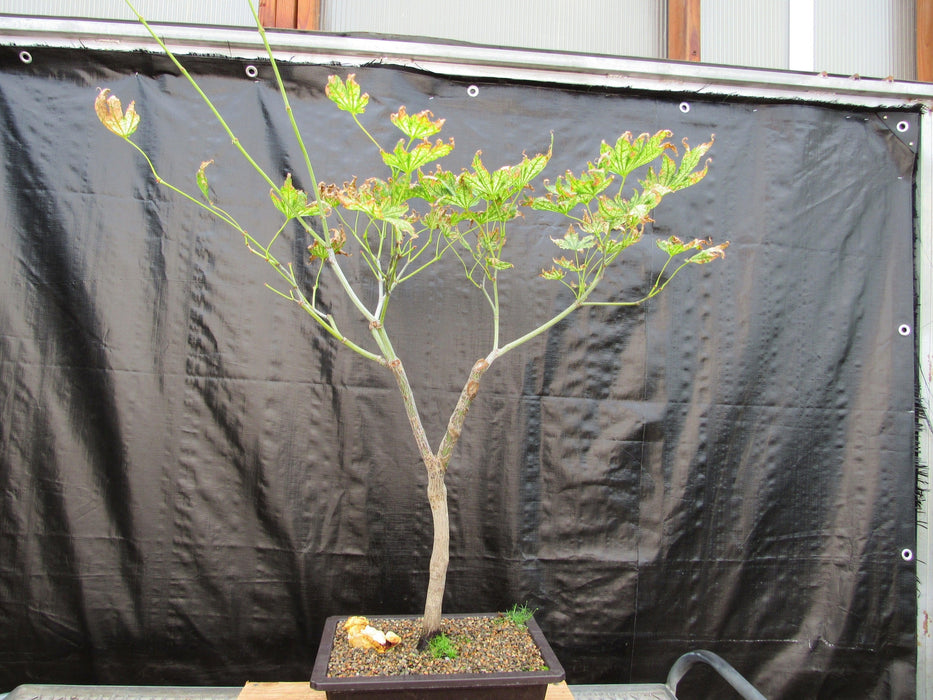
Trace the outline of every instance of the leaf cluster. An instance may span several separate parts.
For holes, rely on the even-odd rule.
[[[709,162],[702,162],[714,140],[692,147],[684,139],[682,156],[670,141],[670,130],[635,136],[627,131],[612,144],[602,142],[597,160],[580,173],[569,172],[544,185],[546,192],[540,196],[531,196],[531,185],[551,160],[554,138],[546,152],[523,157],[520,163],[489,169],[478,150],[469,167],[457,173],[444,168],[439,162],[454,150],[454,141],[434,140],[445,124],[428,110],[410,115],[403,106],[390,119],[403,136],[390,150],[380,146],[359,121],[369,100],[351,73],[345,80],[331,75],[326,93],[338,108],[350,113],[370,139],[377,145],[390,176],[322,186],[318,196],[357,240],[360,250],[387,295],[398,284],[450,251],[461,260],[467,278],[483,291],[497,312],[496,285],[499,273],[515,266],[506,250],[508,224],[528,209],[557,213],[570,220],[565,236],[551,239],[560,251],[542,277],[564,283],[582,303],[603,277],[606,269],[629,247],[640,241],[653,211],[668,194],[690,187],[706,177]],[[658,246],[673,259],[689,250],[696,251],[686,262],[703,263],[721,256],[727,243],[707,249],[707,242],[696,238],[689,243],[661,241]],[[632,192],[625,193],[625,182],[637,171],[641,176]],[[338,212],[354,212],[352,219]],[[664,284],[660,278],[652,294]]]
[[[491,169],[477,150],[469,166],[456,173],[442,165],[455,148],[454,140],[439,138],[445,122],[426,110],[411,115],[403,105],[390,117],[391,125],[402,135],[389,147],[383,147],[362,122],[370,99],[351,73],[346,78],[330,75],[324,93],[337,108],[346,112],[379,152],[387,171],[382,177],[353,178],[340,184],[317,182],[283,89],[283,98],[307,162],[312,188],[307,191],[297,187],[290,173],[278,184],[257,166],[217,113],[238,149],[270,185],[270,200],[282,217],[282,224],[266,243],[256,239],[213,201],[206,170],[213,161],[202,162],[195,179],[202,198],[198,199],[158,179],[241,231],[249,250],[265,259],[289,285],[280,295],[299,303],[330,333],[360,353],[385,363],[393,357],[387,338],[374,332],[381,351],[375,355],[350,342],[340,333],[333,318],[318,308],[316,296],[323,270],[329,266],[374,330],[382,326],[394,288],[450,253],[460,260],[465,275],[485,296],[493,312],[494,352],[505,352],[569,314],[570,308],[504,347],[499,344],[499,275],[513,267],[521,251],[507,250],[509,223],[529,211],[551,212],[569,220],[564,236],[551,239],[558,250],[551,267],[540,276],[561,283],[574,292],[574,309],[584,304],[607,304],[588,299],[611,265],[628,248],[641,240],[655,208],[670,194],[694,185],[705,177],[709,162],[702,162],[714,140],[692,147],[684,139],[680,155],[667,130],[640,134],[624,133],[612,144],[602,142],[597,159],[580,172],[568,171],[551,182],[544,179],[544,195],[534,196],[532,185],[548,164],[553,154],[553,135],[546,152],[523,156],[519,162]],[[309,237],[308,260],[318,267],[310,299],[301,289],[291,265],[280,263],[272,249],[277,239],[289,223],[296,223]],[[727,243],[713,246],[709,240],[671,238],[657,243],[670,262],[680,258],[679,266],[665,279],[666,265],[645,298],[621,304],[636,304],[658,293],[684,265],[706,263],[722,256]],[[154,165],[131,138],[140,121],[132,103],[124,112],[119,100],[102,89],[94,105],[102,124],[140,150],[158,178]],[[378,294],[371,306],[357,297],[337,264],[338,256],[358,254],[377,282]],[[625,192],[626,181],[639,176],[638,185]]]
[[[653,211],[667,195],[694,185],[704,178],[708,170],[708,161],[701,166],[701,161],[713,144],[713,139],[693,148],[683,139],[683,155],[678,158],[678,150],[669,140],[672,135],[669,130],[661,130],[652,135],[643,133],[634,138],[631,132],[624,132],[613,145],[602,142],[598,159],[579,174],[568,172],[552,183],[545,181],[546,194],[526,202],[532,209],[560,213],[572,221],[563,237],[552,239],[564,254],[553,260],[554,265],[541,273],[544,278],[563,282],[581,299],[586,298],[602,277],[605,269],[628,248],[640,241]],[[672,259],[691,249],[700,249],[705,243],[696,239],[688,244],[659,241],[658,246]],[[687,261],[691,263],[709,262],[729,244],[723,244],[702,255],[694,255]],[[639,169],[646,169],[637,187],[627,197],[624,188],[627,179]]]
[[[441,132],[444,122],[427,110],[410,115],[403,105],[389,119],[403,135],[390,150],[377,145],[390,174],[386,179],[371,178],[360,184],[355,181],[321,186],[320,197],[330,206],[361,213],[363,218],[341,219],[353,233],[372,271],[382,283],[387,294],[399,283],[451,251],[461,260],[468,278],[480,288],[496,279],[498,273],[514,266],[503,254],[507,240],[505,224],[520,215],[520,197],[547,164],[552,151],[532,157],[526,156],[517,164],[491,170],[484,163],[481,151],[474,155],[470,168],[456,173],[436,163],[451,153],[455,145],[453,140],[430,139]],[[356,117],[364,113],[368,98],[351,74],[344,80],[332,75],[325,94],[341,109]],[[426,166],[433,163],[436,168],[427,172]]]

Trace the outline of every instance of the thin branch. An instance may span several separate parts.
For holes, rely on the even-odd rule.
[[[208,96],[204,92],[187,70],[132,4],[129,0],[124,0],[126,4],[168,57],[188,81],[211,111],[218,122],[231,139],[232,143],[251,166],[270,186],[274,191],[279,192],[279,188],[275,183],[255,161],[248,152],[240,143],[238,138],[229,126]]]

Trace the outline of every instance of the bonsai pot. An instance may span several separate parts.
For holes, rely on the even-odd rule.
[[[547,670],[534,671],[485,673],[461,673],[422,675],[327,677],[327,673],[337,627],[347,616],[334,616],[327,618],[310,682],[312,688],[325,692],[328,700],[437,700],[544,700],[549,684],[562,681],[565,676],[564,670],[546,640],[540,628],[532,617],[527,622],[527,629],[540,652]],[[493,618],[497,615],[484,614],[447,616],[451,618]],[[412,619],[418,616],[388,616],[380,619]]]

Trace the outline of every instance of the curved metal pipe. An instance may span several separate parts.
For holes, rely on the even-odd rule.
[[[758,690],[727,662],[715,653],[705,650],[695,650],[684,654],[676,661],[669,672],[666,685],[676,697],[676,687],[679,682],[693,665],[703,662],[710,666],[733,688],[746,700],[766,700],[765,696],[761,694]]]

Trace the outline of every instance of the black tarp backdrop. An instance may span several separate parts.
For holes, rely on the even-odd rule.
[[[660,681],[677,655],[695,647],[719,651],[772,698],[913,696],[916,569],[900,555],[915,543],[914,342],[898,328],[913,323],[913,187],[917,114],[485,81],[467,82],[387,67],[356,70],[372,101],[365,120],[390,144],[387,116],[399,106],[435,111],[457,143],[454,164],[466,164],[478,147],[493,168],[554,145],[551,177],[594,158],[601,140],[664,127],[696,144],[716,133],[711,173],[701,185],[666,199],[647,238],[674,234],[732,240],[725,262],[688,270],[663,296],[640,308],[584,311],[494,365],[473,408],[449,478],[453,533],[447,611],[495,610],[529,601],[574,683]],[[98,85],[137,105],[143,121],[137,137],[165,177],[195,192],[194,171],[209,158],[216,199],[255,233],[279,226],[265,185],[246,169],[191,89],[162,60],[143,53],[95,53],[34,48],[29,66],[9,47],[0,49],[0,281],[0,690],[26,682],[238,685],[248,680],[306,679],[325,615],[420,611],[430,543],[423,474],[391,375],[327,340],[300,311],[262,288],[272,273],[231,232],[155,183],[140,156],[99,125],[91,107]],[[388,322],[417,392],[429,433],[436,440],[472,363],[490,349],[484,303],[452,265],[438,267],[399,291]],[[266,169],[308,187],[293,138],[264,64],[253,81],[240,61],[200,59],[189,63],[239,136]],[[295,109],[324,181],[380,173],[378,154],[321,93],[331,67],[284,66]],[[568,301],[557,286],[535,276],[553,258],[564,224],[545,219],[514,230],[505,332],[521,333]],[[639,295],[662,261],[649,239],[618,266],[605,294],[619,300]],[[344,328],[365,335],[332,285],[322,295]],[[293,259],[303,261],[306,241],[296,241]]]

